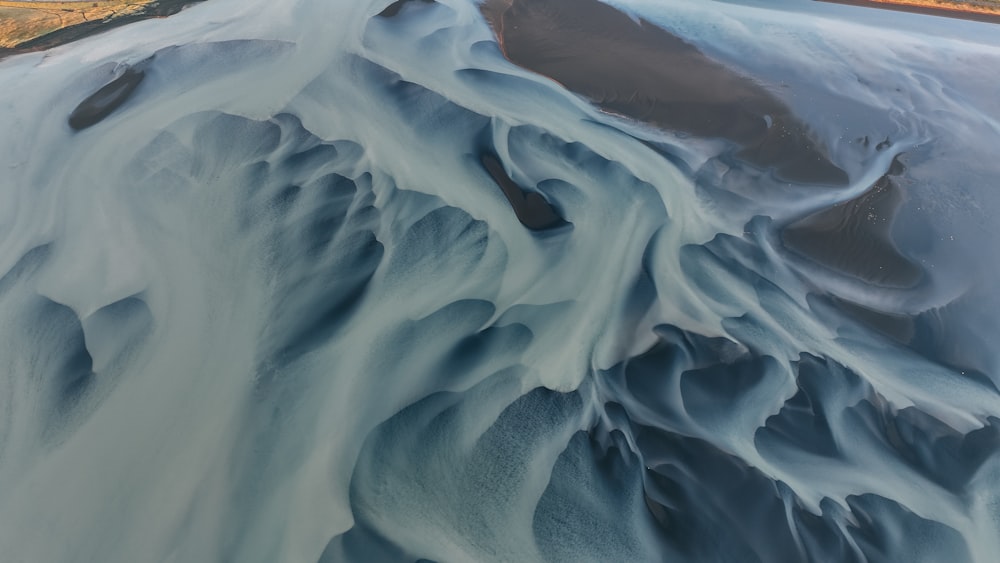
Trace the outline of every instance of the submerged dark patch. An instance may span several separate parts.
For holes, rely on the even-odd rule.
[[[379,13],[378,16],[383,17],[395,17],[406,4],[415,1],[413,0],[396,0]],[[419,0],[424,3],[434,3],[434,0]]]
[[[793,223],[783,231],[782,238],[788,248],[825,266],[875,285],[886,287],[914,287],[923,276],[921,268],[902,254],[891,240],[892,219],[903,200],[896,177],[904,172],[902,164],[896,158],[888,171],[867,191],[855,199],[832,206]]]

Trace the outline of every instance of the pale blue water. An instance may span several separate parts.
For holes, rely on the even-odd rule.
[[[1000,49],[981,24],[823,6],[787,10],[710,2],[620,2],[768,87],[804,120],[852,180],[844,188],[787,185],[731,161],[723,142],[679,136],[603,114],[556,83],[507,63],[473,2],[409,3],[396,18],[374,18],[388,2],[213,0],[166,19],[141,22],[50,51],[0,61],[0,553],[11,562],[614,561],[995,561],[1000,550],[997,233],[1000,109],[989,69],[1000,66]],[[873,283],[784,248],[782,227],[866,193],[899,156],[897,215],[877,215],[902,255],[920,270],[919,283],[905,287]],[[570,225],[541,234],[525,229],[478,160],[482,151],[494,152],[517,183],[544,196]],[[91,127],[74,133],[66,119],[82,100],[121,74],[127,64],[144,68],[145,79],[118,109]],[[869,309],[859,317],[843,301]]]

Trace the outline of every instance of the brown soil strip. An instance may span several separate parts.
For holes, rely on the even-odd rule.
[[[204,0],[103,0],[84,2],[18,2],[7,0],[0,0],[0,59],[10,55],[44,50],[102,32],[121,25],[155,17],[165,17],[178,12],[186,6]]]
[[[889,1],[857,0],[816,0],[824,2],[906,12],[935,16],[946,17],[991,23],[1000,23],[1000,4],[995,10],[989,11],[987,7],[981,11],[974,5],[965,6],[955,3],[950,3],[946,5],[942,5],[929,2],[920,4]]]

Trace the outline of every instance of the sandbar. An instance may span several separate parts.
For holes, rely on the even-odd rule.
[[[602,110],[684,134],[733,141],[739,148],[736,157],[758,168],[771,169],[778,179],[791,182],[840,185],[848,183],[847,173],[830,161],[827,153],[790,109],[762,84],[706,56],[692,44],[645,20],[635,21],[628,15],[597,0],[487,0],[480,9],[494,31],[504,55],[513,63],[554,80],[598,106]]]

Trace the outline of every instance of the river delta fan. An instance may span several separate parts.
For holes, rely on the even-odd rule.
[[[701,0],[365,0],[210,0],[165,18],[146,19],[39,52],[21,52],[0,62],[0,378],[0,560],[40,562],[233,561],[245,562],[936,561],[992,563],[999,552],[1000,418],[996,221],[1000,110],[990,69],[1000,65],[1000,34],[988,23],[804,0],[709,2]]]

